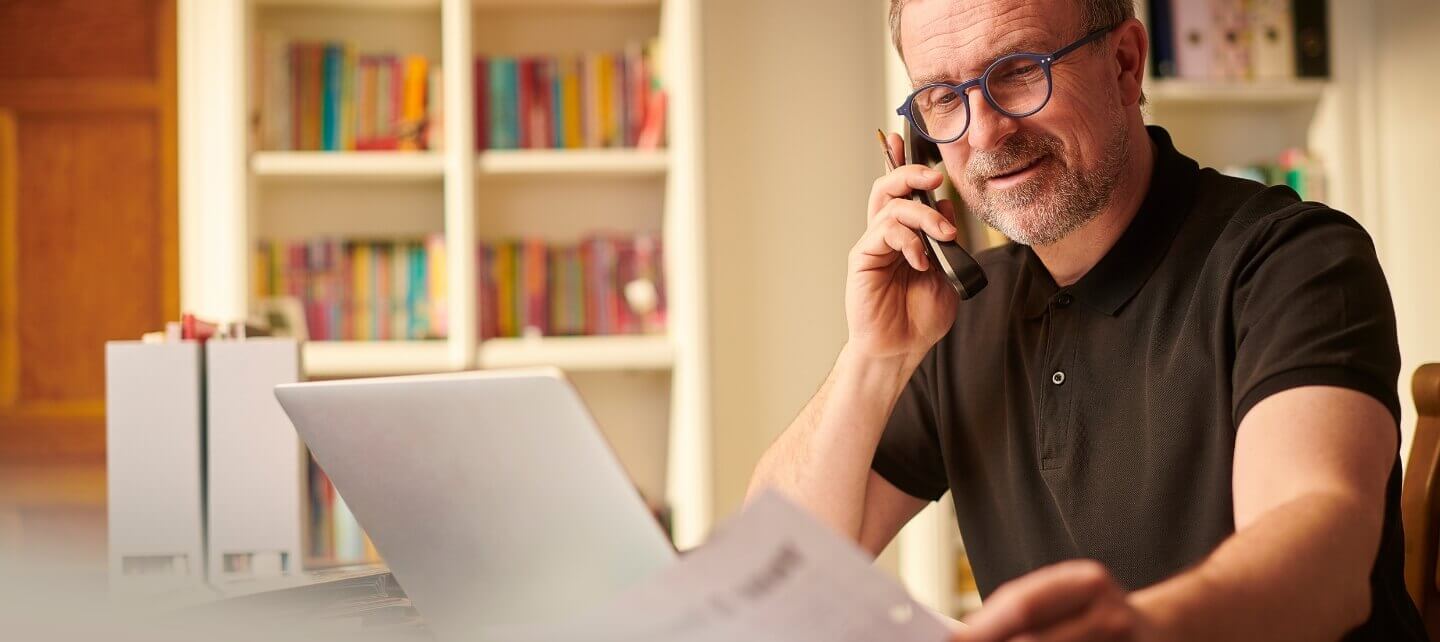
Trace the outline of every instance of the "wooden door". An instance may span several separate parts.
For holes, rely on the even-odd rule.
[[[103,568],[105,535],[104,444],[104,341],[135,338],[177,316],[178,304],[177,250],[175,0],[0,0],[0,554],[55,552]]]

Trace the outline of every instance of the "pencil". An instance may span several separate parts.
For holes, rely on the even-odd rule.
[[[877,129],[877,136],[881,144],[887,170],[887,171],[893,171],[896,167],[889,150],[887,138],[883,130]]]

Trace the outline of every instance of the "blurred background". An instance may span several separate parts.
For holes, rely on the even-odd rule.
[[[0,0],[0,551],[25,558],[54,557],[103,579],[115,553],[107,549],[106,341],[137,339],[191,314],[222,325],[240,321],[303,341],[295,377],[320,379],[534,365],[559,365],[575,381],[628,471],[682,547],[692,546],[740,505],[754,462],[822,381],[846,335],[842,302],[846,251],[863,230],[865,195],[882,168],[873,130],[900,128],[894,112],[910,84],[890,45],[881,0]],[[1210,1],[1201,19],[1174,0],[1141,0],[1156,45],[1146,114],[1203,164],[1299,190],[1355,216],[1374,236],[1397,305],[1404,362],[1401,391],[1418,363],[1440,359],[1438,220],[1430,203],[1440,100],[1440,5],[1428,0]],[[952,515],[942,503],[917,520],[880,560],[926,602],[958,615],[978,603]],[[301,510],[303,569],[378,558],[321,471],[303,460],[290,479]],[[978,249],[1004,240],[971,220],[966,241]],[[1405,435],[1415,414],[1406,397]]]

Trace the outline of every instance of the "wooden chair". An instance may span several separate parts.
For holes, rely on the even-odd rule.
[[[1440,641],[1440,569],[1437,565],[1437,553],[1440,549],[1440,362],[1420,366],[1412,380],[1412,391],[1418,416],[1402,488],[1402,512],[1405,534],[1405,577],[1407,588],[1423,618],[1431,639]]]

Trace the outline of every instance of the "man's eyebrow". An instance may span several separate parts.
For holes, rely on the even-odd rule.
[[[957,84],[979,77],[989,65],[999,58],[1010,54],[1023,52],[1030,53],[1048,54],[1052,51],[1045,45],[1038,45],[1029,39],[1012,41],[989,52],[982,65],[977,68],[967,69],[964,78],[956,78],[954,74],[944,71],[936,71],[912,78],[912,89],[936,83]]]

